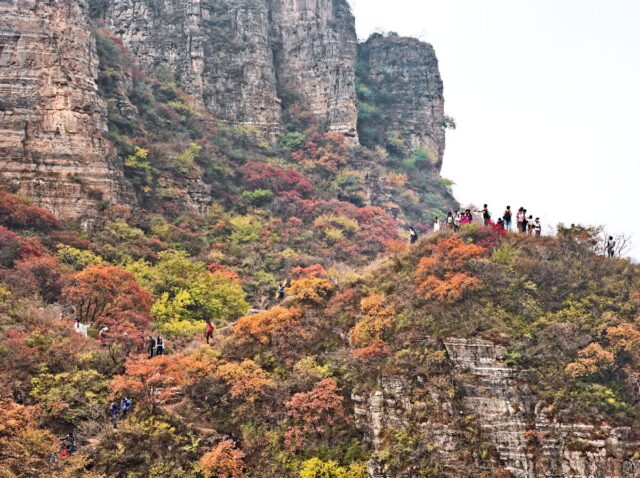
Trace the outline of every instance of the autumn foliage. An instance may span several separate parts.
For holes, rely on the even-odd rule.
[[[468,291],[479,288],[481,284],[479,280],[464,270],[470,260],[486,255],[486,249],[473,244],[467,244],[459,237],[440,238],[434,246],[431,256],[421,258],[416,271],[416,275],[419,281],[418,290],[426,299],[432,299],[444,302],[453,302],[458,300]]]
[[[333,284],[325,279],[316,277],[314,278],[304,278],[292,281],[289,291],[291,295],[295,296],[297,300],[312,305],[322,304],[326,301],[334,289]]]
[[[80,322],[109,327],[111,337],[116,335],[134,337],[140,342],[142,333],[148,326],[150,322],[150,316],[149,311],[152,301],[150,293],[141,287],[133,274],[116,266],[99,264],[90,266],[75,275],[72,283],[63,289],[62,293],[64,299],[75,307],[77,317]]]
[[[182,388],[203,379],[214,371],[214,363],[206,357],[197,354],[183,355],[160,355],[148,360],[141,357],[128,358],[125,364],[125,374],[114,377],[110,387],[114,397],[127,395],[134,398],[152,412],[156,411],[159,406],[172,400]]]
[[[394,310],[391,306],[387,305],[387,300],[385,296],[381,294],[373,294],[362,299],[360,305],[360,309],[363,316],[351,331],[351,337],[353,344],[359,347],[365,347],[373,344],[373,347],[366,351],[362,350],[358,353],[366,355],[375,352],[383,353],[385,349],[381,340],[385,332],[393,326],[394,316]]]
[[[213,449],[202,456],[199,461],[200,468],[206,478],[241,478],[245,476],[243,471],[245,467],[243,459],[245,454],[240,450],[236,448],[231,440],[225,440],[218,444]]]
[[[315,384],[311,391],[296,394],[288,401],[286,405],[292,424],[286,434],[286,441],[288,445],[295,449],[301,448],[307,440],[322,438],[326,439],[330,436],[332,427],[340,423],[348,422],[348,418],[345,414],[343,407],[343,397],[338,394],[338,387],[335,379],[327,378]]]
[[[8,399],[0,400],[0,476],[6,477],[29,476],[43,476],[39,474],[47,471],[47,460],[51,452],[55,451],[55,437],[49,432],[38,428],[39,408],[20,405]]]
[[[246,403],[253,403],[259,399],[266,391],[270,387],[274,385],[268,374],[257,364],[252,360],[247,359],[239,363],[227,363],[220,366],[215,373],[216,377],[224,381],[229,388],[230,394],[233,399]]]

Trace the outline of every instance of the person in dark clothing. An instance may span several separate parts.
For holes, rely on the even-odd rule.
[[[164,344],[162,339],[159,335],[156,340],[156,356],[163,355],[164,351]]]
[[[154,356],[156,348],[156,343],[153,337],[149,337],[147,341],[147,347],[148,357],[150,360]]]
[[[210,339],[212,339],[214,330],[214,327],[210,320],[206,320],[205,331],[205,339],[207,344],[211,343],[210,342]]]
[[[504,228],[509,231],[511,230],[512,216],[511,206],[507,206],[502,218],[504,223]]]
[[[418,235],[416,231],[413,226],[411,226],[409,227],[410,235],[410,243],[413,244],[417,241],[418,237]]]
[[[483,209],[476,212],[482,213],[483,221],[483,222],[485,226],[489,226],[491,223],[491,215],[489,211],[488,206],[487,204],[484,204]]]
[[[613,237],[614,236],[609,236],[609,237],[606,244],[606,248],[608,256],[608,257],[613,258],[615,255],[615,251],[616,243]]]
[[[121,417],[123,420],[127,416],[132,403],[127,397],[126,397],[121,400],[120,406],[121,412]]]
[[[109,416],[113,427],[116,428],[117,426],[117,421],[119,417],[120,410],[118,405],[116,402],[112,402],[109,407]]]

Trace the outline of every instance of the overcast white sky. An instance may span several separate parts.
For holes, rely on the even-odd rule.
[[[448,134],[443,175],[455,181],[455,195],[463,203],[488,204],[494,215],[501,213],[506,203],[516,208],[523,205],[550,226],[559,222],[604,225],[612,232],[626,232],[634,235],[634,257],[640,258],[640,57],[640,0],[351,0],[360,39],[376,31],[391,31],[429,41],[436,49],[445,86],[446,111],[457,120],[458,129]]]

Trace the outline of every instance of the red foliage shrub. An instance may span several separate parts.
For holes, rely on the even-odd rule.
[[[207,269],[213,274],[218,273],[237,282],[240,282],[240,277],[238,274],[222,265],[217,263],[212,263],[207,266]]]
[[[434,246],[431,257],[422,257],[415,272],[419,280],[418,291],[428,299],[434,299],[447,302],[452,302],[458,300],[468,291],[480,287],[480,281],[464,272],[464,267],[469,260],[485,255],[486,249],[473,244],[466,244],[458,237],[440,238]]]
[[[328,279],[328,274],[326,270],[321,264],[315,264],[307,267],[296,267],[292,269],[291,274],[294,279],[307,278],[321,278]]]
[[[62,229],[62,224],[54,215],[36,206],[27,204],[18,197],[0,189],[0,225],[15,228],[30,228],[45,231],[58,229]]]
[[[302,197],[308,196],[313,190],[311,183],[298,172],[292,169],[283,169],[264,163],[248,162],[239,169],[246,183],[251,187],[255,189],[268,189],[277,194],[285,192],[293,192],[297,193]]]
[[[352,356],[359,361],[366,364],[370,364],[382,358],[389,357],[392,353],[392,348],[385,342],[378,339],[373,339],[368,346],[352,350]]]
[[[329,378],[316,383],[311,391],[304,393],[296,393],[286,404],[289,416],[295,424],[290,427],[285,436],[286,444],[294,449],[299,449],[303,447],[306,441],[314,437],[319,438],[326,437],[332,427],[341,422],[348,423],[348,419],[343,408],[343,397],[338,394],[337,382],[333,379]]]
[[[47,255],[42,255],[38,256],[31,256],[16,262],[13,285],[22,293],[29,293],[38,292],[43,299],[48,302],[54,302],[59,300],[62,289],[64,285],[64,278],[58,258]]]

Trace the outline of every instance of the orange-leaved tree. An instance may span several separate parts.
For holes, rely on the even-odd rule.
[[[189,355],[160,355],[148,360],[142,357],[135,357],[127,359],[125,366],[125,373],[114,377],[110,386],[113,398],[125,395],[134,398],[151,412],[155,412],[157,408],[174,398],[183,388],[205,378],[215,370],[215,363],[206,355],[191,354]]]
[[[233,329],[235,341],[242,345],[246,344],[255,345],[260,344],[269,346],[277,351],[283,351],[291,347],[297,342],[305,338],[306,333],[301,324],[302,312],[299,308],[288,308],[277,306],[269,310],[252,316],[243,317],[239,319]]]
[[[302,302],[312,305],[316,305],[324,303],[330,295],[334,288],[333,284],[325,279],[316,277],[314,278],[304,278],[292,281],[289,292]]]
[[[56,439],[50,432],[38,428],[39,411],[38,407],[22,406],[8,399],[0,400],[0,476],[14,477],[21,476],[42,476],[46,473],[51,474],[47,459],[55,449]]]
[[[464,270],[470,260],[484,256],[487,252],[485,248],[472,244],[465,243],[460,237],[446,237],[438,240],[433,247],[431,256],[422,258],[418,265],[416,273],[418,280],[418,291],[427,299],[433,299],[445,302],[453,302],[460,299],[468,291],[479,288],[482,282]]]
[[[216,445],[211,451],[204,454],[199,461],[199,467],[206,478],[243,478],[245,465],[243,460],[244,454],[242,451],[236,448],[231,440],[226,440]]]
[[[123,340],[134,340],[139,344],[142,340],[142,333],[148,326],[150,322],[150,308],[152,300],[150,293],[141,287],[134,274],[119,267],[103,264],[97,264],[88,267],[74,276],[72,283],[64,288],[62,293],[64,299],[75,307],[77,319],[84,323],[90,323],[100,327],[108,326],[110,330],[110,337],[117,337]]]
[[[358,347],[364,347],[370,344],[374,340],[382,340],[383,334],[393,326],[395,311],[393,307],[387,304],[387,298],[382,294],[373,294],[362,299],[360,305],[360,309],[363,317],[354,327],[351,332],[351,339],[353,344]]]
[[[274,385],[268,373],[252,360],[247,359],[239,363],[227,363],[220,366],[215,372],[215,376],[225,382],[228,387],[232,399],[250,404],[254,403],[263,396],[267,389]]]
[[[336,381],[330,377],[316,383],[311,391],[307,392],[297,393],[286,403],[287,410],[292,423],[285,435],[286,444],[294,449],[301,449],[307,441],[314,438],[324,440],[325,444],[329,442],[334,427],[340,423],[349,423],[343,408],[343,398],[338,392],[338,387]]]

